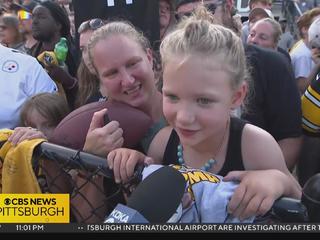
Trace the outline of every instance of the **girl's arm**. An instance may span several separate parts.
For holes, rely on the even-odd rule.
[[[240,184],[236,190],[229,204],[228,210],[235,216],[244,219],[253,215],[263,215],[271,208],[275,200],[282,196],[292,197],[297,199],[301,198],[301,187],[288,170],[281,150],[274,138],[267,132],[259,128],[249,124],[247,124],[244,129],[242,137],[242,154],[245,171],[234,171],[229,173],[224,179],[225,181],[229,181],[233,180],[240,181]]]

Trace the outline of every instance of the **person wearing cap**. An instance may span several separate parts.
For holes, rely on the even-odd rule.
[[[270,11],[271,13],[272,4],[272,0],[249,0],[248,4],[250,11],[250,13],[253,9],[258,8],[266,9]],[[246,44],[249,33],[249,18],[247,22],[246,20],[243,24],[241,38],[244,43]],[[267,17],[269,16],[264,16]]]
[[[312,56],[308,41],[308,30],[311,24],[320,14],[320,8],[318,7],[306,12],[298,19],[297,24],[301,38],[301,40],[296,43],[292,48],[290,52],[290,55],[293,68],[295,77],[300,93],[303,94],[308,83],[308,77],[314,67],[314,63],[312,59]]]
[[[32,12],[35,7],[36,7],[37,3],[34,1],[30,1],[26,2],[25,0],[25,3],[21,5],[20,4],[16,4],[17,8],[17,14],[19,19],[20,25],[20,29],[24,36],[25,40],[24,44],[23,44],[19,50],[28,54],[31,55],[32,49],[38,41],[34,39],[32,35],[32,28],[31,30],[32,24]]]
[[[308,30],[308,43],[311,49],[311,53],[312,59],[315,65],[311,71],[303,87],[306,89],[301,99],[302,101],[302,125],[304,132],[304,141],[301,156],[301,160],[298,165],[297,169],[297,173],[300,184],[305,184],[308,179],[320,171],[320,158],[319,160],[320,152],[320,109],[319,105],[320,97],[320,49],[320,16],[313,21],[313,22]]]
[[[249,23],[249,31],[255,23],[259,20],[265,18],[275,19],[274,18],[272,12],[270,10],[261,8],[254,8],[250,13],[248,17]]]

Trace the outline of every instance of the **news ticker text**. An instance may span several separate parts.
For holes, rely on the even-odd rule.
[[[215,232],[226,233],[245,232],[249,233],[260,232],[285,232],[308,233],[306,232],[315,233],[320,233],[320,224],[79,224],[71,223],[69,224],[0,224],[0,233],[14,233],[18,232],[49,233],[114,233],[145,232],[162,232],[183,233],[188,232],[192,233],[201,232]]]

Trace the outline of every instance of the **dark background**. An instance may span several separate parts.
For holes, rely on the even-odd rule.
[[[159,10],[158,0],[132,0],[133,4],[126,4],[126,0],[114,0],[115,6],[111,7],[107,5],[107,0],[72,0],[74,8],[75,20],[75,24],[76,32],[81,23],[89,19],[96,18],[107,19],[109,20],[124,19],[128,20],[139,29],[143,31],[150,41],[153,47],[159,39]],[[78,34],[76,33],[76,37],[76,41],[78,44]]]

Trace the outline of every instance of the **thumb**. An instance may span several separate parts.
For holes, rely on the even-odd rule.
[[[144,162],[145,166],[150,166],[148,165],[154,164],[154,160],[150,157],[145,157]]]
[[[100,127],[104,126],[104,116],[107,112],[107,109],[105,108],[101,110],[94,113],[90,124],[88,132],[90,132],[97,128],[102,128]]]
[[[228,173],[223,179],[223,181],[241,181],[244,177],[246,173],[246,171],[232,171]]]

